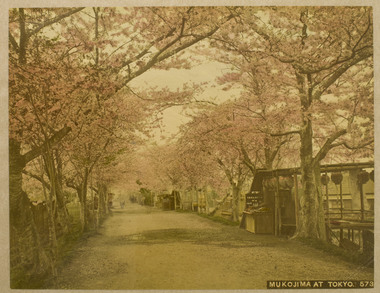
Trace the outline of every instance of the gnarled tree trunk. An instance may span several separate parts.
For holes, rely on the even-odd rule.
[[[239,183],[232,185],[232,220],[235,221],[239,221],[239,217],[240,209],[239,211],[240,194],[242,185],[239,181]]]
[[[28,281],[27,279],[34,274],[44,274],[48,269],[50,262],[41,245],[38,233],[34,221],[29,198],[22,188],[22,172],[25,166],[25,159],[20,153],[21,150],[20,143],[10,138],[9,145],[9,191],[10,231],[10,262],[11,284],[11,288],[18,288]]]
[[[302,129],[300,133],[301,145],[300,151],[301,163],[301,176],[303,193],[300,193],[299,200],[300,207],[299,212],[299,225],[297,226],[296,237],[314,238],[326,240],[326,231],[324,217],[323,200],[320,185],[320,174],[319,161],[315,161],[313,158],[313,141],[312,122],[308,117],[304,117]],[[304,109],[308,109],[310,105],[310,101],[306,96],[303,102]]]

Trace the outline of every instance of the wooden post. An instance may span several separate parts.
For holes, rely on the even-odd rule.
[[[210,213],[209,212],[209,208],[208,197],[208,191],[206,188],[205,193],[205,206],[206,214]]]
[[[278,193],[276,189],[274,192],[274,228],[275,236],[279,235],[278,234]]]
[[[364,200],[363,187],[363,183],[362,185],[361,179],[359,183],[360,195],[360,204],[361,218],[362,222],[364,219]]]
[[[190,192],[191,196],[192,208],[193,213],[195,210],[195,199],[196,201],[195,196],[195,190],[192,188]]]
[[[295,212],[296,226],[296,230],[299,225],[298,220],[298,184],[297,173],[294,173],[294,182],[295,190],[294,188],[295,198]]]
[[[341,219],[343,219],[343,199],[342,190],[342,186],[343,178],[342,181],[340,183],[340,207],[341,215]]]
[[[278,235],[281,235],[281,227],[282,223],[281,222],[281,218],[280,195],[279,181],[279,177],[278,175],[276,176],[277,180],[277,186],[276,190],[277,198],[277,219],[278,217],[277,222]]]
[[[200,195],[198,191],[198,189],[196,189],[197,200],[198,206],[198,211],[199,215],[201,212],[200,205],[201,207],[200,199]]]
[[[330,241],[331,235],[330,236],[331,231],[330,227],[330,223],[329,206],[329,198],[328,183],[328,179],[327,172],[325,172],[326,180],[326,204],[327,220],[327,224],[328,228],[327,235],[328,240]]]

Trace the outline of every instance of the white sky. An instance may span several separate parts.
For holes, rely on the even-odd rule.
[[[179,88],[181,88],[184,83],[193,83],[208,82],[203,92],[196,98],[200,100],[212,100],[213,102],[220,103],[224,101],[238,97],[240,90],[234,89],[227,91],[222,90],[223,86],[218,85],[215,80],[216,78],[229,70],[227,65],[218,62],[206,61],[205,62],[190,69],[172,69],[167,71],[161,70],[149,70],[142,75],[131,81],[130,85],[134,87],[148,87],[153,86],[164,87],[168,87],[172,90]],[[188,118],[181,113],[182,107],[173,107],[163,112],[164,135],[169,136],[177,132],[180,125],[188,121]],[[156,134],[156,140],[160,141],[161,132],[158,130]]]

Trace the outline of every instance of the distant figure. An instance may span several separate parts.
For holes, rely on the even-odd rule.
[[[129,197],[131,203],[136,203],[137,200],[135,196],[133,195],[131,195],[130,198]]]
[[[121,201],[120,202],[120,206],[122,210],[125,206],[125,200]]]

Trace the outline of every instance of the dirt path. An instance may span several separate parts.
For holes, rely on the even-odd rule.
[[[55,286],[50,285],[46,288],[75,289],[255,289],[266,288],[266,280],[318,280],[373,279],[373,270],[366,268],[358,268],[354,265],[327,255],[322,252],[296,242],[271,236],[255,235],[236,227],[227,226],[187,213],[165,212],[135,204],[128,204],[125,209],[115,209],[112,217],[107,220],[96,236],[91,237],[74,251],[72,259],[60,270],[58,280]]]

